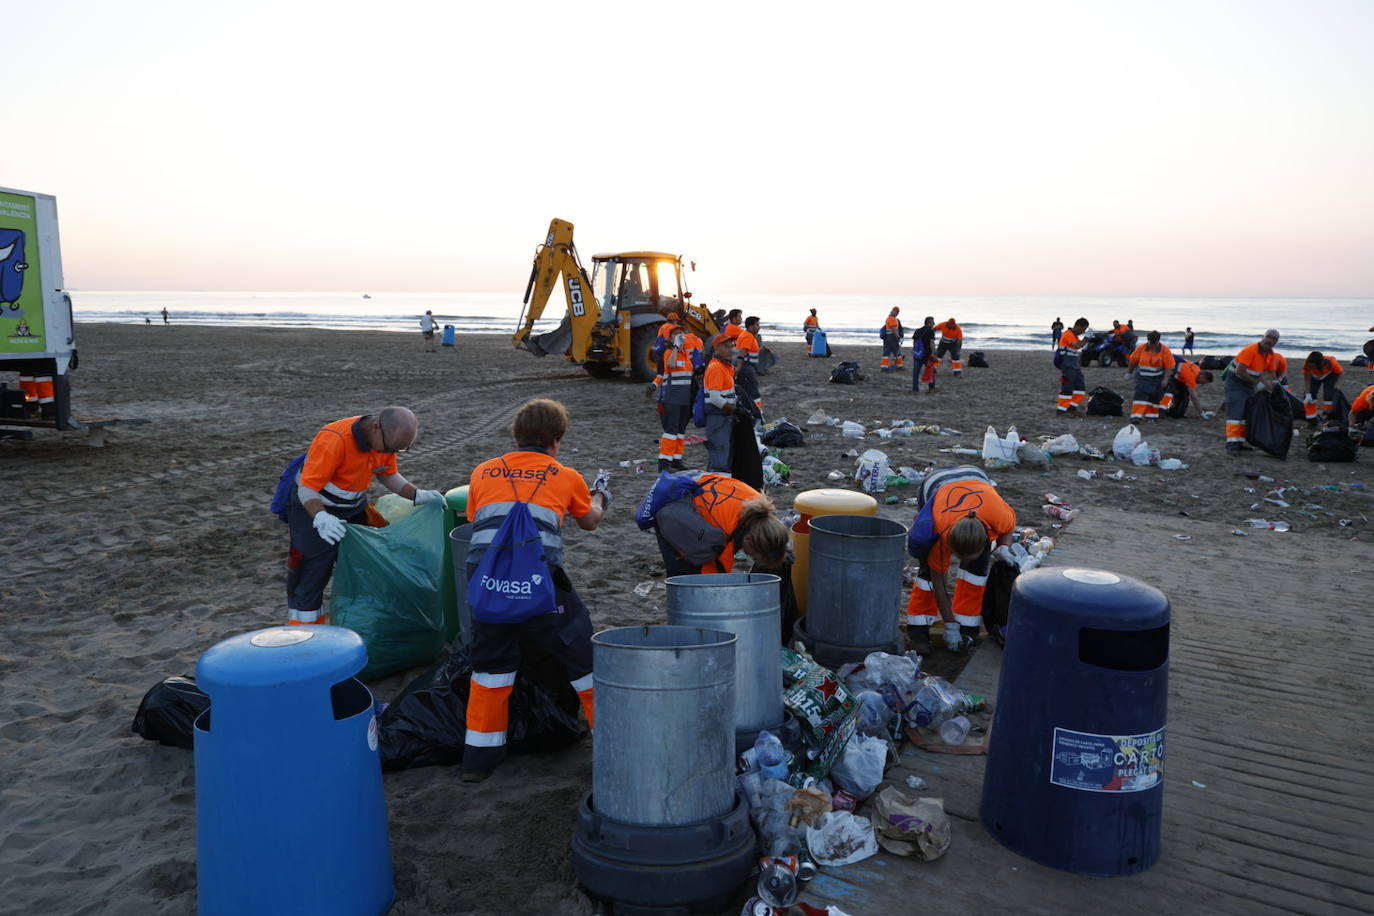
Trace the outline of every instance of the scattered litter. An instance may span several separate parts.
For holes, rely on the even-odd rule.
[[[1142,437],[1138,428],[1132,424],[1128,424],[1119,430],[1113,441],[1112,452],[1117,459],[1124,460],[1131,460],[1136,447],[1142,443]]]
[[[1241,530],[1237,529],[1233,529],[1231,533],[1238,536],[1248,536],[1248,532]]]
[[[1005,437],[999,436],[994,426],[988,426],[984,436],[982,452],[985,469],[1001,469],[1018,464],[1018,450],[1021,441],[1015,426],[1010,427]]]
[[[807,425],[820,425],[831,424],[832,418],[822,409],[818,408],[806,421]]]
[[[1274,478],[1262,474],[1257,477],[1257,479],[1262,482],[1274,482]],[[1360,485],[1354,485],[1357,486],[1362,486]]]
[[[1340,519],[1338,522],[1339,527],[1344,528],[1350,527],[1354,522],[1350,519]]]
[[[1264,501],[1275,505],[1280,508],[1287,508],[1291,505],[1284,500],[1267,497],[1265,497]]]
[[[887,485],[886,481],[891,472],[886,453],[876,449],[868,449],[859,457],[854,477],[864,491],[870,493],[884,493]]]
[[[1126,476],[1124,470],[1118,470],[1110,474],[1104,475],[1109,479],[1117,481],[1121,481],[1125,479]]]
[[[1285,521],[1272,521],[1261,518],[1246,519],[1246,523],[1250,528],[1259,529],[1267,529],[1281,532],[1285,532],[1289,531],[1291,527],[1289,523]]]
[[[1079,450],[1080,455],[1087,458],[1097,460],[1104,460],[1106,457],[1102,451],[1091,445],[1082,445]]]
[[[859,453],[857,449],[852,448],[843,453],[843,457],[848,457],[855,458],[859,457]]]
[[[828,479],[832,481],[844,480],[846,475],[837,470],[832,470],[827,476]]]
[[[1065,434],[1051,439],[1044,443],[1043,449],[1051,455],[1073,454],[1080,452],[1080,445],[1072,434]]]
[[[1093,479],[1099,476],[1097,471],[1081,469],[1077,471],[1077,476],[1082,479],[1087,480]]]
[[[1207,420],[1213,419],[1216,415],[1216,411],[1204,411],[1200,414],[1202,419]]]
[[[1192,540],[1192,536],[1181,534],[1174,534],[1173,538],[1184,541],[1188,541]]]
[[[917,790],[923,790],[928,788],[928,783],[921,777],[911,775],[906,778],[906,785],[910,788]]]
[[[1040,447],[1026,442],[1022,442],[1017,452],[1018,460],[1024,465],[1041,467],[1048,466],[1051,462],[1051,455]]]
[[[1062,505],[1062,500],[1053,493],[1046,493],[1043,498],[1047,502],[1053,505]]]
[[[1064,522],[1071,522],[1080,514],[1080,510],[1066,505],[1055,505],[1047,504],[1042,507],[1045,514],[1051,517],[1060,519]]]
[[[1168,470],[1176,470],[1187,469],[1189,465],[1176,458],[1170,458],[1159,461],[1158,465],[1161,469]]]
[[[1192,784],[1193,786],[1200,789],[1206,789],[1207,787],[1206,785],[1193,779]]]
[[[660,589],[666,590],[666,582],[649,580],[638,584],[633,589],[635,595],[639,597],[646,597],[653,591],[656,586]]]
[[[1142,440],[1131,450],[1130,457],[1133,464],[1144,467],[1159,464],[1161,460],[1159,449],[1150,446],[1147,442]]]
[[[857,423],[853,421],[844,421],[842,428],[842,436],[848,438],[863,438],[865,434],[865,429],[862,424]]]
[[[1257,493],[1257,489],[1252,487],[1246,487],[1242,489],[1249,494],[1253,494]]]

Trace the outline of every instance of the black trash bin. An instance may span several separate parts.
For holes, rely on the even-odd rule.
[[[1010,623],[989,748],[980,813],[985,828],[1008,848],[1036,862],[1081,875],[1113,876],[1137,873],[1151,867],[1160,855],[1170,607],[1163,593],[1134,579],[1113,573],[1079,568],[1033,570],[1018,577],[1011,600]]]

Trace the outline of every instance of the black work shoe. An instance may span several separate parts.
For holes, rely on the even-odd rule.
[[[660,458],[658,461],[657,468],[659,472],[670,470],[671,464],[669,460]]]
[[[474,784],[482,782],[492,775],[493,771],[487,770],[460,770],[459,779],[461,783]]]
[[[688,470],[682,460],[678,459],[675,459],[669,462],[669,468],[671,471],[678,472]]]

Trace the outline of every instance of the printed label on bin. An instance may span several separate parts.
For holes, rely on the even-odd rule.
[[[1056,727],[1054,733],[1050,778],[1052,784],[1074,789],[1097,792],[1135,792],[1153,788],[1161,782],[1164,750],[1164,727],[1146,734],[1123,736],[1099,735],[1074,731]]]
[[[370,751],[376,752],[378,748],[379,729],[377,717],[374,715],[370,721],[367,732],[367,742]]]

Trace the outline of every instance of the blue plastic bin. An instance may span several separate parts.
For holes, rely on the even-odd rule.
[[[195,722],[198,904],[200,914],[381,914],[391,906],[394,891],[373,697],[354,676],[366,663],[366,647],[356,632],[333,626],[288,626],[250,632],[220,642],[202,655],[196,667],[197,685],[209,695],[212,704]]]
[[[447,324],[443,326],[442,339],[442,346],[455,346],[455,325]]]
[[[1164,594],[1136,580],[1113,573],[1078,568],[1033,570],[1018,577],[1011,600],[1009,629],[988,752],[980,814],[985,828],[1008,848],[1033,861],[1080,875],[1115,876],[1137,873],[1151,867],[1160,856],[1170,608]]]

